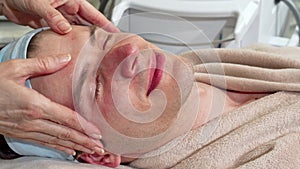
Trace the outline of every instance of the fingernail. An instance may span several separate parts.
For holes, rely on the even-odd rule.
[[[71,31],[72,29],[71,25],[69,23],[65,22],[62,22],[58,24],[58,27],[62,32],[67,33]]]
[[[59,56],[59,61],[62,63],[69,62],[71,60],[71,56],[69,53],[68,55],[60,57]]]
[[[94,140],[94,143],[99,147],[104,147],[101,141],[97,139],[98,140]]]
[[[93,149],[95,153],[96,151],[99,155],[103,155],[105,152],[103,148],[95,147]]]
[[[98,134],[92,134],[91,136],[93,139],[100,140],[102,139],[102,135]]]

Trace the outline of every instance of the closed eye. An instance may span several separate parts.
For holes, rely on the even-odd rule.
[[[98,75],[96,79],[96,83],[95,98],[97,101],[98,97],[103,95],[104,88],[103,87],[103,80],[101,79],[103,79],[101,75]]]
[[[103,44],[103,50],[105,50],[107,45],[107,44],[111,38],[112,36],[112,34],[108,34],[106,37],[106,38]]]

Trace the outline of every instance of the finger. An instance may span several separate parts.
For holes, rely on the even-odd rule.
[[[52,7],[56,8],[61,6],[69,2],[69,0],[48,0]]]
[[[31,20],[25,23],[32,28],[36,29],[37,28],[41,28],[42,26],[39,20],[39,22],[38,22],[34,20]]]
[[[18,139],[21,139],[25,141],[37,143],[38,144],[47,146],[64,152],[68,154],[72,154],[76,151],[70,147],[67,147],[56,144],[51,144],[44,141],[46,141],[45,137],[42,136],[45,134],[36,134],[32,136],[24,136],[30,132],[28,132],[20,131],[6,126],[11,126],[11,124],[8,125],[4,126],[1,125],[0,128],[0,133],[4,135],[5,136]],[[43,140],[37,140],[36,138],[45,139]],[[39,137],[36,137],[37,136]]]
[[[78,14],[86,20],[94,25],[96,25],[100,27],[109,32],[120,32],[118,28],[113,25],[109,20],[89,3],[87,1],[83,1],[85,2],[82,2],[80,8],[78,12]]]
[[[71,155],[74,156],[76,155],[76,151],[72,149],[65,147],[57,145],[47,144],[49,143],[39,142],[38,141],[35,143],[40,144],[54,149],[59,150],[66,153]]]
[[[69,55],[60,55],[62,56],[44,57],[40,57],[27,59],[23,60],[18,60],[23,63],[18,64],[19,69],[23,71],[18,72],[20,73],[18,74],[21,75],[26,78],[53,73],[61,69],[67,65],[71,59],[71,56]]]
[[[50,113],[46,113],[46,115],[45,119],[48,119],[55,122],[71,128],[78,131],[86,134],[92,138],[100,140],[102,138],[100,130],[95,126],[87,121],[81,116],[76,112],[75,112],[68,108],[53,102],[51,104],[47,103],[44,107],[46,112],[52,112]]]
[[[33,120],[35,121],[30,123],[30,124],[34,123],[34,126],[22,127],[23,128],[29,128],[24,131],[31,132],[31,131],[43,133],[48,135],[53,136],[59,140],[55,140],[51,143],[55,143],[57,141],[61,140],[70,141],[77,144],[78,145],[82,145],[87,148],[92,149],[95,147],[99,147],[103,148],[103,144],[101,143],[99,139],[95,140],[90,138],[84,134],[63,125],[59,124],[47,120],[43,120],[37,119],[39,120]]]
[[[55,145],[47,143],[40,141],[28,139],[24,139],[25,141],[32,142],[45,146],[58,150],[59,150],[66,153],[74,156],[75,154],[76,156],[76,152],[74,151],[75,150],[67,147],[66,147],[58,145]]]
[[[29,142],[33,142],[46,146],[63,151],[69,154],[73,153],[74,151],[75,150],[76,150],[91,154],[94,150],[85,147],[77,144],[70,141],[63,140],[52,136],[41,133],[30,132],[26,132],[22,138],[21,136],[21,139],[31,141]]]
[[[92,153],[94,151],[99,149],[103,149],[103,145],[101,144],[99,140],[93,140],[82,134],[60,125],[49,121],[41,120],[33,120],[35,121],[22,122],[21,124],[17,124],[13,122],[6,122],[0,127],[0,131],[9,131],[4,134],[11,137],[18,138],[24,140],[24,139],[38,141],[43,145],[48,144],[53,145],[50,147],[61,146],[67,148],[71,150],[77,150],[88,153]],[[74,140],[72,136],[77,136]],[[80,143],[76,142],[76,140],[80,140]],[[65,140],[66,137],[69,140]]]
[[[15,99],[17,103],[18,101],[18,107],[24,110],[29,110],[22,113],[14,113],[14,115],[18,116],[14,118],[27,120],[38,119],[46,119],[68,127],[72,129],[76,130],[89,136],[94,139],[101,140],[101,133],[99,129],[92,124],[86,121],[84,118],[74,111],[66,107],[51,101],[49,99],[35,91],[27,88],[20,90],[17,88],[19,95],[20,96]],[[29,105],[28,102],[24,103],[24,97],[31,101]],[[26,128],[30,128],[25,126],[19,129]],[[47,129],[47,126],[43,127]],[[17,101],[17,99],[22,99],[20,100]],[[30,98],[27,97],[30,96]],[[20,118],[17,117],[20,116]]]
[[[1,6],[2,10],[2,14],[4,14],[6,18],[10,20],[11,21],[16,21],[17,19],[18,18],[14,15],[11,14],[13,13],[12,10],[14,10],[10,8],[9,5],[11,2],[12,1],[0,1]]]
[[[41,3],[40,6],[34,5],[33,3],[32,8],[34,8],[35,13],[44,19],[52,30],[60,34],[65,34],[71,31],[72,29],[71,25],[70,24],[64,17],[61,13],[48,3]]]
[[[48,15],[43,16],[43,17],[48,24],[51,29],[55,32],[60,34],[64,34],[69,33],[72,29],[71,25],[70,24],[65,18],[59,11],[52,7],[51,7],[47,12]]]
[[[38,18],[32,17],[33,19],[26,21],[26,24],[32,28],[37,29],[35,28],[47,27],[49,26],[43,18]]]

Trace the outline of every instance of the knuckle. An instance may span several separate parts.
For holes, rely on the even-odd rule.
[[[10,137],[18,137],[19,132],[18,132],[14,130],[9,130],[1,132],[2,135]]]
[[[68,119],[67,118],[67,123],[71,126],[69,127],[73,127],[76,126],[78,122],[76,117],[75,116],[74,112],[71,117]]]
[[[41,142],[43,141],[39,142],[38,143],[44,146],[52,147],[52,145],[54,149],[54,145],[49,144],[45,142]]]
[[[51,137],[48,141],[48,142],[54,144],[52,143],[57,143],[61,140],[59,138],[55,137]]]
[[[43,3],[45,3],[40,0],[27,0],[24,4],[24,8],[21,10],[25,11],[30,10],[28,11],[33,11],[33,12],[38,10],[39,9],[41,4]]]
[[[26,111],[24,115],[26,119],[38,119],[42,118],[42,114],[41,111],[36,108],[35,109]]]
[[[85,144],[86,142],[85,146],[90,148],[97,147],[97,144],[91,141],[86,141]]]
[[[51,23],[56,21],[55,19],[59,18],[62,14],[57,10],[53,8],[54,9],[50,8],[52,9],[49,8],[49,9],[45,11],[45,20],[46,18],[47,22],[51,22]]]
[[[55,148],[62,146],[67,147],[73,149],[76,147],[76,144],[72,142],[61,139],[56,137],[52,137],[51,140],[50,138],[48,144],[50,144],[54,146],[58,146]]]
[[[64,151],[63,150],[65,149],[62,149],[62,147],[56,144],[50,143],[44,141],[41,141],[37,142],[37,143],[43,146],[49,147],[55,149]]]
[[[21,127],[20,127],[19,123],[14,123],[10,125],[10,128],[14,130],[16,129],[19,130],[23,128]]]
[[[27,125],[22,123],[23,124],[15,124],[12,126],[11,127],[16,130],[21,131],[29,132],[28,131],[28,126]]]
[[[42,70],[47,72],[48,70],[48,66],[49,68],[50,63],[49,59],[41,58],[36,58],[37,60],[37,65],[41,68],[39,69],[43,69]]]
[[[11,132],[2,132],[1,134],[8,137],[16,137],[14,136],[16,135]]]
[[[14,129],[19,130],[17,131],[30,132],[35,131],[36,128],[35,125],[30,124],[32,123],[25,122],[23,122],[19,124],[15,124]]]
[[[65,130],[67,131],[61,132],[58,136],[58,138],[62,139],[66,139],[69,140],[71,138],[72,134],[73,133],[69,130]]]
[[[41,103],[49,101],[47,98],[41,97],[41,95],[32,94],[29,98],[28,96],[28,100],[30,100],[30,103],[26,102],[23,106],[24,112],[22,114],[22,118],[27,119],[25,120],[40,119],[45,119],[46,117],[45,106],[43,105],[41,105]]]
[[[47,18],[52,19],[57,18],[55,17],[60,16],[60,13],[56,11],[47,11],[46,16]]]
[[[75,144],[71,142],[66,146],[72,149],[78,149],[78,146]]]
[[[79,144],[74,144],[72,147],[72,149],[76,150],[83,151],[83,152],[87,150],[88,149],[84,146],[78,145]]]

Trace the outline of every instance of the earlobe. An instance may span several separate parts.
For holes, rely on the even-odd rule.
[[[88,163],[93,164],[101,165],[114,168],[115,167],[119,166],[121,161],[121,157],[118,155],[113,154],[109,153],[104,153],[106,154],[100,155],[95,153],[93,154],[88,154],[84,153],[80,155],[80,157],[81,159]]]

